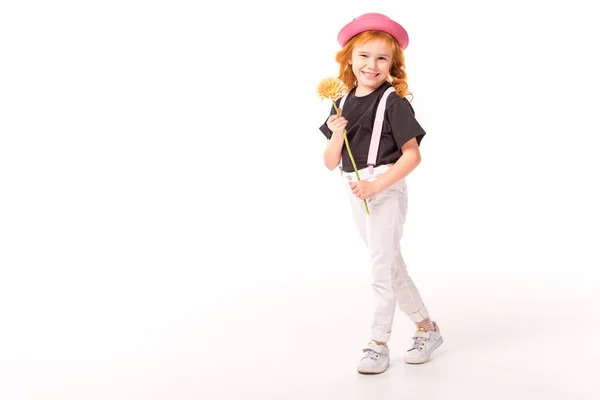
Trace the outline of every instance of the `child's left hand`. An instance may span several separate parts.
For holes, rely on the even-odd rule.
[[[358,198],[362,200],[371,198],[378,194],[378,189],[376,184],[372,181],[361,181],[354,182],[349,182],[350,187],[354,195]]]

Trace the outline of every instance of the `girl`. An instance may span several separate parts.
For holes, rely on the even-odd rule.
[[[368,249],[372,264],[372,286],[375,298],[375,310],[371,328],[371,341],[363,348],[363,355],[358,365],[358,373],[383,373],[389,365],[390,360],[387,342],[390,337],[396,304],[417,326],[412,346],[405,355],[405,362],[414,364],[427,362],[443,340],[436,322],[432,321],[417,289],[409,275],[400,250],[400,243],[407,210],[407,186],[404,178],[421,162],[419,146],[425,132],[415,118],[413,108],[405,97],[408,92],[403,53],[408,44],[408,35],[402,26],[382,14],[371,13],[362,15],[343,27],[338,36],[338,41],[342,47],[335,57],[340,66],[339,77],[350,90],[349,94],[336,102],[343,116],[338,117],[333,106],[330,116],[320,129],[328,140],[324,155],[324,163],[331,171],[341,163],[342,176],[348,180],[348,191],[357,228]],[[357,180],[351,160],[344,144],[343,130],[346,129],[349,143],[361,180]],[[363,199],[367,200],[370,213],[366,212]]]

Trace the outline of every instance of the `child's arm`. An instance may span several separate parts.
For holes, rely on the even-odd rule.
[[[330,170],[334,170],[339,164],[341,157],[342,148],[344,144],[344,137],[343,133],[348,121],[344,117],[335,115],[328,117],[327,126],[333,133],[328,141],[324,154],[324,165]]]
[[[329,170],[333,170],[339,165],[341,158],[342,147],[344,146],[344,138],[343,133],[333,133],[331,138],[332,139],[328,140],[326,148],[324,152],[324,161],[325,165]]]
[[[401,147],[402,155],[390,169],[373,181],[377,193],[379,193],[391,186],[395,183],[409,175],[421,162],[421,157],[419,147],[416,138],[412,138]]]

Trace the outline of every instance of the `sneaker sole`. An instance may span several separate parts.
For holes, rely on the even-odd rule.
[[[389,365],[389,361],[387,365],[383,370],[378,372],[372,371],[368,371],[357,369],[357,372],[361,374],[368,375],[373,375],[380,374],[384,372],[388,369],[390,364]]]
[[[380,372],[370,372],[362,371],[358,370],[358,373],[365,375],[375,375],[380,374],[386,371],[387,369],[386,367],[386,369]]]
[[[437,345],[432,349],[429,357],[424,359],[416,359],[410,360],[405,359],[405,362],[409,364],[420,364],[428,362],[431,358],[431,356],[436,349],[440,347],[443,342],[443,338],[439,338],[441,339],[438,341],[437,340]]]

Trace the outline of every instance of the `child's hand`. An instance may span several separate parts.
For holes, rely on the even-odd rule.
[[[343,116],[338,116],[334,114],[329,117],[327,121],[327,127],[336,135],[342,135],[345,128],[348,122]],[[341,114],[341,110],[340,108],[340,112]]]
[[[349,182],[349,184],[353,194],[359,199],[363,200],[365,199],[369,199],[373,197],[379,193],[378,187],[374,181],[359,181],[355,182]]]

